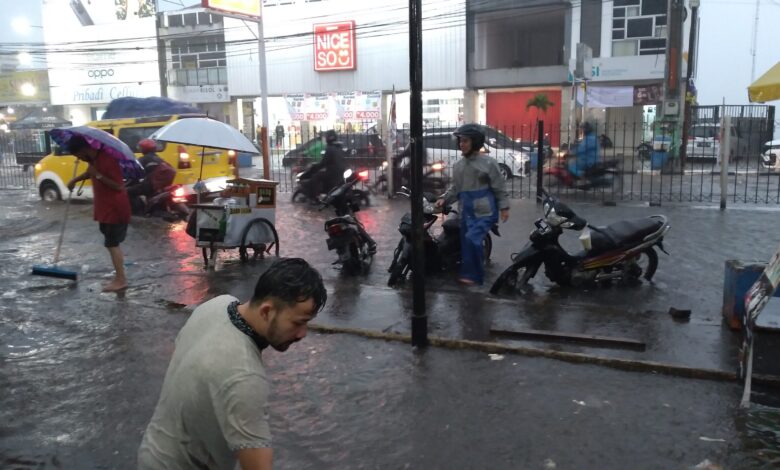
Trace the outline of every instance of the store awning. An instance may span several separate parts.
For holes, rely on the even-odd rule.
[[[779,62],[760,77],[748,87],[749,100],[752,102],[764,102],[776,100],[780,100],[780,62]]]

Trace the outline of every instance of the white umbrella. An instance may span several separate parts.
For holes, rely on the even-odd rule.
[[[183,118],[168,124],[158,130],[150,136],[151,139],[182,144],[222,149],[254,154],[259,154],[260,152],[255,145],[234,127],[210,118]]]

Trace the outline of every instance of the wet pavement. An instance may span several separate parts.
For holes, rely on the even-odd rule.
[[[617,371],[602,367],[506,354],[498,361],[481,352],[435,349],[417,354],[407,345],[344,335],[312,335],[286,354],[267,354],[274,381],[273,425],[278,468],[549,468],[552,461],[560,468],[686,468],[708,459],[733,468],[758,468],[780,463],[780,412],[759,406],[747,414],[736,409],[742,389],[738,384]],[[193,305],[224,292],[246,299],[268,261],[241,264],[236,250],[220,252],[215,267],[204,270],[201,255],[181,224],[169,224],[159,219],[134,218],[124,247],[131,286],[123,296],[100,293],[100,284],[111,276],[110,264],[88,204],[73,204],[63,249],[63,264],[79,268],[80,283],[30,276],[31,265],[50,262],[64,205],[42,205],[32,193],[4,190],[0,204],[0,389],[0,466],[11,468],[132,468],[138,443],[155,404],[175,336]],[[767,259],[780,240],[780,234],[772,230],[777,211],[733,208],[726,211],[686,206],[600,205],[598,200],[572,205],[576,212],[599,226],[622,218],[664,213],[672,225],[654,282],[630,288],[560,289],[538,274],[531,294],[496,297],[487,294],[488,287],[463,289],[447,274],[427,281],[430,334],[443,337],[485,340],[607,357],[624,358],[733,372],[738,337],[720,324],[725,259]],[[282,192],[276,215],[283,256],[302,256],[321,270],[329,291],[329,302],[316,323],[404,333],[410,332],[411,288],[388,289],[386,269],[398,240],[397,223],[408,204],[380,199],[359,215],[380,246],[369,276],[344,277],[331,264],[336,254],[327,251],[322,223],[329,215],[308,206],[292,206]],[[489,328],[522,328],[635,339],[647,343],[646,351],[532,341],[509,341],[491,336]],[[533,202],[514,200],[510,222],[501,226],[487,278],[494,279],[526,240],[539,209]],[[669,307],[692,310],[690,323],[677,323],[667,314]],[[563,244],[572,249],[580,244],[572,233]]]

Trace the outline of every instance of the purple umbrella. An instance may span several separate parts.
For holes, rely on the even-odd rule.
[[[74,136],[79,136],[83,137],[90,147],[101,151],[105,154],[118,161],[123,175],[125,179],[137,179],[143,177],[144,173],[143,167],[137,160],[135,155],[129,146],[108,132],[100,129],[88,126],[75,126],[77,127],[57,128],[50,130],[50,135],[55,142],[67,152],[70,152],[69,145],[70,139]]]

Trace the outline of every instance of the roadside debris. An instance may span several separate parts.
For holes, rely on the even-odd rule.
[[[675,321],[682,322],[687,322],[690,320],[691,310],[689,309],[678,309],[670,306],[669,313]]]

